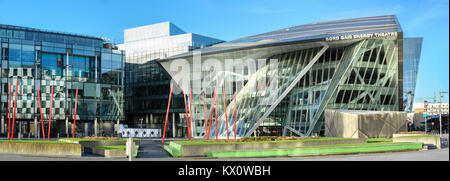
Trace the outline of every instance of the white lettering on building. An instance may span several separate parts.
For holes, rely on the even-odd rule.
[[[397,32],[385,32],[381,33],[372,33],[364,34],[346,35],[338,36],[326,37],[325,40],[328,41],[346,40],[355,39],[369,38],[376,37],[382,37],[393,36],[397,36]]]

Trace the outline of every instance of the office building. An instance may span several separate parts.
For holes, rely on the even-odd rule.
[[[39,87],[45,132],[49,130],[48,123],[51,111],[51,137],[64,137],[72,134],[72,127],[74,112],[76,90],[78,87],[78,96],[76,118],[76,136],[90,136],[94,135],[101,136],[114,135],[114,125],[123,121],[123,95],[124,83],[123,79],[124,53],[106,42],[104,38],[68,33],[64,33],[10,25],[0,25],[1,52],[1,135],[6,136],[8,129],[8,115],[9,83],[11,83],[11,122],[13,118],[15,94],[17,91],[17,104],[15,112],[15,127],[14,132],[15,138],[19,135],[25,137],[42,137],[40,110],[37,91]],[[52,86],[54,86],[53,95],[53,103],[51,103]],[[18,90],[16,90],[16,83],[18,79]]]
[[[169,21],[150,25],[132,28],[124,30],[124,43],[119,45],[119,49],[126,51],[125,78],[125,101],[126,123],[129,127],[146,128],[156,128],[163,129],[170,89],[170,76],[154,60],[165,58],[224,41],[193,33],[187,33]],[[182,137],[187,136],[186,131],[186,124],[182,122],[185,114],[183,95],[174,95],[172,99],[169,119],[166,132],[168,137]]]

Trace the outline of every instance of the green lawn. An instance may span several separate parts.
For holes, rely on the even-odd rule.
[[[80,141],[127,141],[127,138],[111,139],[106,138],[104,139],[93,139],[77,138],[59,138],[62,140]]]
[[[34,140],[11,140],[13,141],[7,140],[0,140],[0,142],[4,142],[17,143],[37,143],[54,144],[74,144],[76,143],[71,143],[60,141],[50,141]]]
[[[381,145],[398,144],[399,142],[396,143],[392,142],[374,142],[370,143],[366,143],[350,144],[346,144],[328,145],[310,146],[292,147],[274,148],[266,148],[269,149],[281,149],[298,148],[318,148],[331,147],[335,147],[358,146],[368,146]]]
[[[383,143],[378,143],[355,144],[347,145],[337,145],[315,146],[308,147],[290,148],[267,149],[257,150],[246,150],[224,151],[209,151],[205,153],[209,157],[261,157],[284,156],[291,156],[312,155],[335,154],[348,154],[353,153],[376,152],[398,151],[419,150],[422,148],[422,143],[389,143],[385,142]]]
[[[367,138],[367,143],[372,143],[387,142],[392,142],[392,138],[369,138],[368,140]]]
[[[242,141],[236,140],[238,141],[229,140],[231,141],[217,140],[219,141],[213,140],[201,140],[181,141],[173,141],[181,145],[204,145],[223,144],[244,144],[263,143],[272,143],[291,142],[297,142],[314,141],[318,141],[337,140],[342,140],[357,139],[355,138],[348,138],[330,137],[312,137],[308,138],[295,140],[281,140],[271,141],[273,140],[265,141]]]

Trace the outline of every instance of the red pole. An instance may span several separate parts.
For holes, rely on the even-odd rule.
[[[225,116],[226,122],[227,136],[227,141],[229,138],[229,132],[228,127],[227,114],[226,99],[226,95],[224,91],[224,106]]]
[[[214,92],[213,101],[211,107],[210,117],[209,121],[209,125],[207,137],[207,140],[209,140],[210,131],[212,123],[210,122],[212,122],[212,118],[214,107],[215,102],[216,92]]]
[[[78,86],[76,89],[76,100],[75,105],[74,118],[73,129],[73,133],[72,137],[74,138],[74,136],[76,125],[76,118],[77,104],[77,100],[78,90]]]
[[[191,128],[192,116],[192,103],[191,105],[192,99],[192,88],[190,88],[189,103],[189,128]],[[191,140],[191,134],[189,134],[189,140]]]
[[[164,128],[163,136],[162,141],[163,144],[165,139],[166,127],[168,118],[170,106],[172,93],[173,86],[172,82],[171,84],[169,98],[168,105],[166,113]]]
[[[17,101],[18,85],[18,78],[16,82],[16,87],[15,100],[13,114],[12,129],[11,135],[10,137],[12,141],[14,137],[14,131],[15,121],[15,117],[16,109]]]
[[[190,134],[189,119],[187,107],[186,98],[185,92],[184,94],[183,92],[184,96],[185,109],[186,117],[187,127],[188,133],[188,137],[190,141]]]
[[[53,99],[54,85],[52,85],[51,100],[50,113],[49,117],[49,121],[48,134],[47,139],[49,142],[50,137],[51,127],[51,121],[52,111]]]
[[[237,108],[236,99],[236,91],[234,94],[235,99],[234,97],[234,101],[235,102],[234,109],[234,138],[236,141],[236,106]]]
[[[38,94],[39,104],[40,113],[41,123],[42,131],[43,139],[45,142],[45,132],[43,120],[41,105],[41,101],[39,87],[37,87]]]
[[[217,116],[217,112],[218,108],[217,104],[218,100],[217,99],[217,94],[215,98],[216,99],[215,102],[215,115],[216,129],[216,140],[218,140],[218,131]],[[217,88],[215,88],[215,91],[217,91]]]
[[[10,130],[11,132],[10,128],[11,130],[10,119],[10,112],[11,104],[10,106],[11,102],[10,104],[11,100],[11,83],[9,83],[9,91],[8,106],[8,137],[7,135],[9,141],[10,139]]]
[[[203,91],[202,95],[203,94],[204,109],[204,118],[205,122],[204,120],[205,132],[205,137],[207,133],[207,121],[206,110],[205,95]]]

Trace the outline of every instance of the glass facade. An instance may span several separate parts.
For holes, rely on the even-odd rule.
[[[414,112],[413,108],[415,91],[417,76],[419,65],[423,38],[404,38],[403,43],[404,55],[403,53],[404,58],[403,71],[403,95],[404,111],[409,112]]]
[[[403,104],[402,94],[403,48],[403,34],[395,16],[379,16],[315,23],[293,27],[240,39],[197,50],[202,55],[200,61],[196,62],[194,52],[190,52],[158,61],[185,93],[190,94],[186,91],[193,87],[192,116],[192,136],[200,138],[205,136],[205,122],[212,120],[210,136],[227,137],[227,121],[229,130],[234,130],[234,110],[236,105],[236,133],[238,137],[247,137],[253,134],[262,135],[291,135],[310,136],[323,132],[323,113],[325,108],[340,109],[394,111],[402,110]],[[189,67],[188,73],[182,75],[190,78],[186,85],[175,78],[182,72],[175,67]],[[218,89],[217,114],[208,112],[212,106],[214,88]],[[207,68],[211,59],[217,65],[213,70]],[[234,136],[234,131],[229,131],[229,137]],[[206,107],[202,100],[205,93]],[[230,64],[235,67],[227,69]],[[185,59],[184,63],[178,59]],[[275,65],[270,62],[276,60]],[[237,95],[234,100],[234,91]],[[240,64],[245,66],[235,66]],[[251,67],[255,67],[253,72]]]
[[[100,38],[80,35],[43,31],[36,29],[6,25],[0,25],[1,53],[1,111],[2,119],[8,120],[8,95],[9,83],[11,83],[11,93],[15,93],[16,81],[19,80],[16,116],[16,120],[21,126],[21,133],[37,136],[41,130],[36,128],[36,120],[40,123],[40,115],[37,88],[39,87],[41,95],[43,119],[47,122],[49,117],[50,109],[51,88],[54,84],[54,93],[52,115],[52,130],[52,136],[62,136],[72,131],[72,127],[75,99],[75,91],[78,87],[77,118],[77,135],[81,136],[97,134],[102,135],[113,135],[113,124],[123,119],[123,100],[124,76],[123,70],[124,64],[124,52],[119,50],[104,47],[104,40]]]

